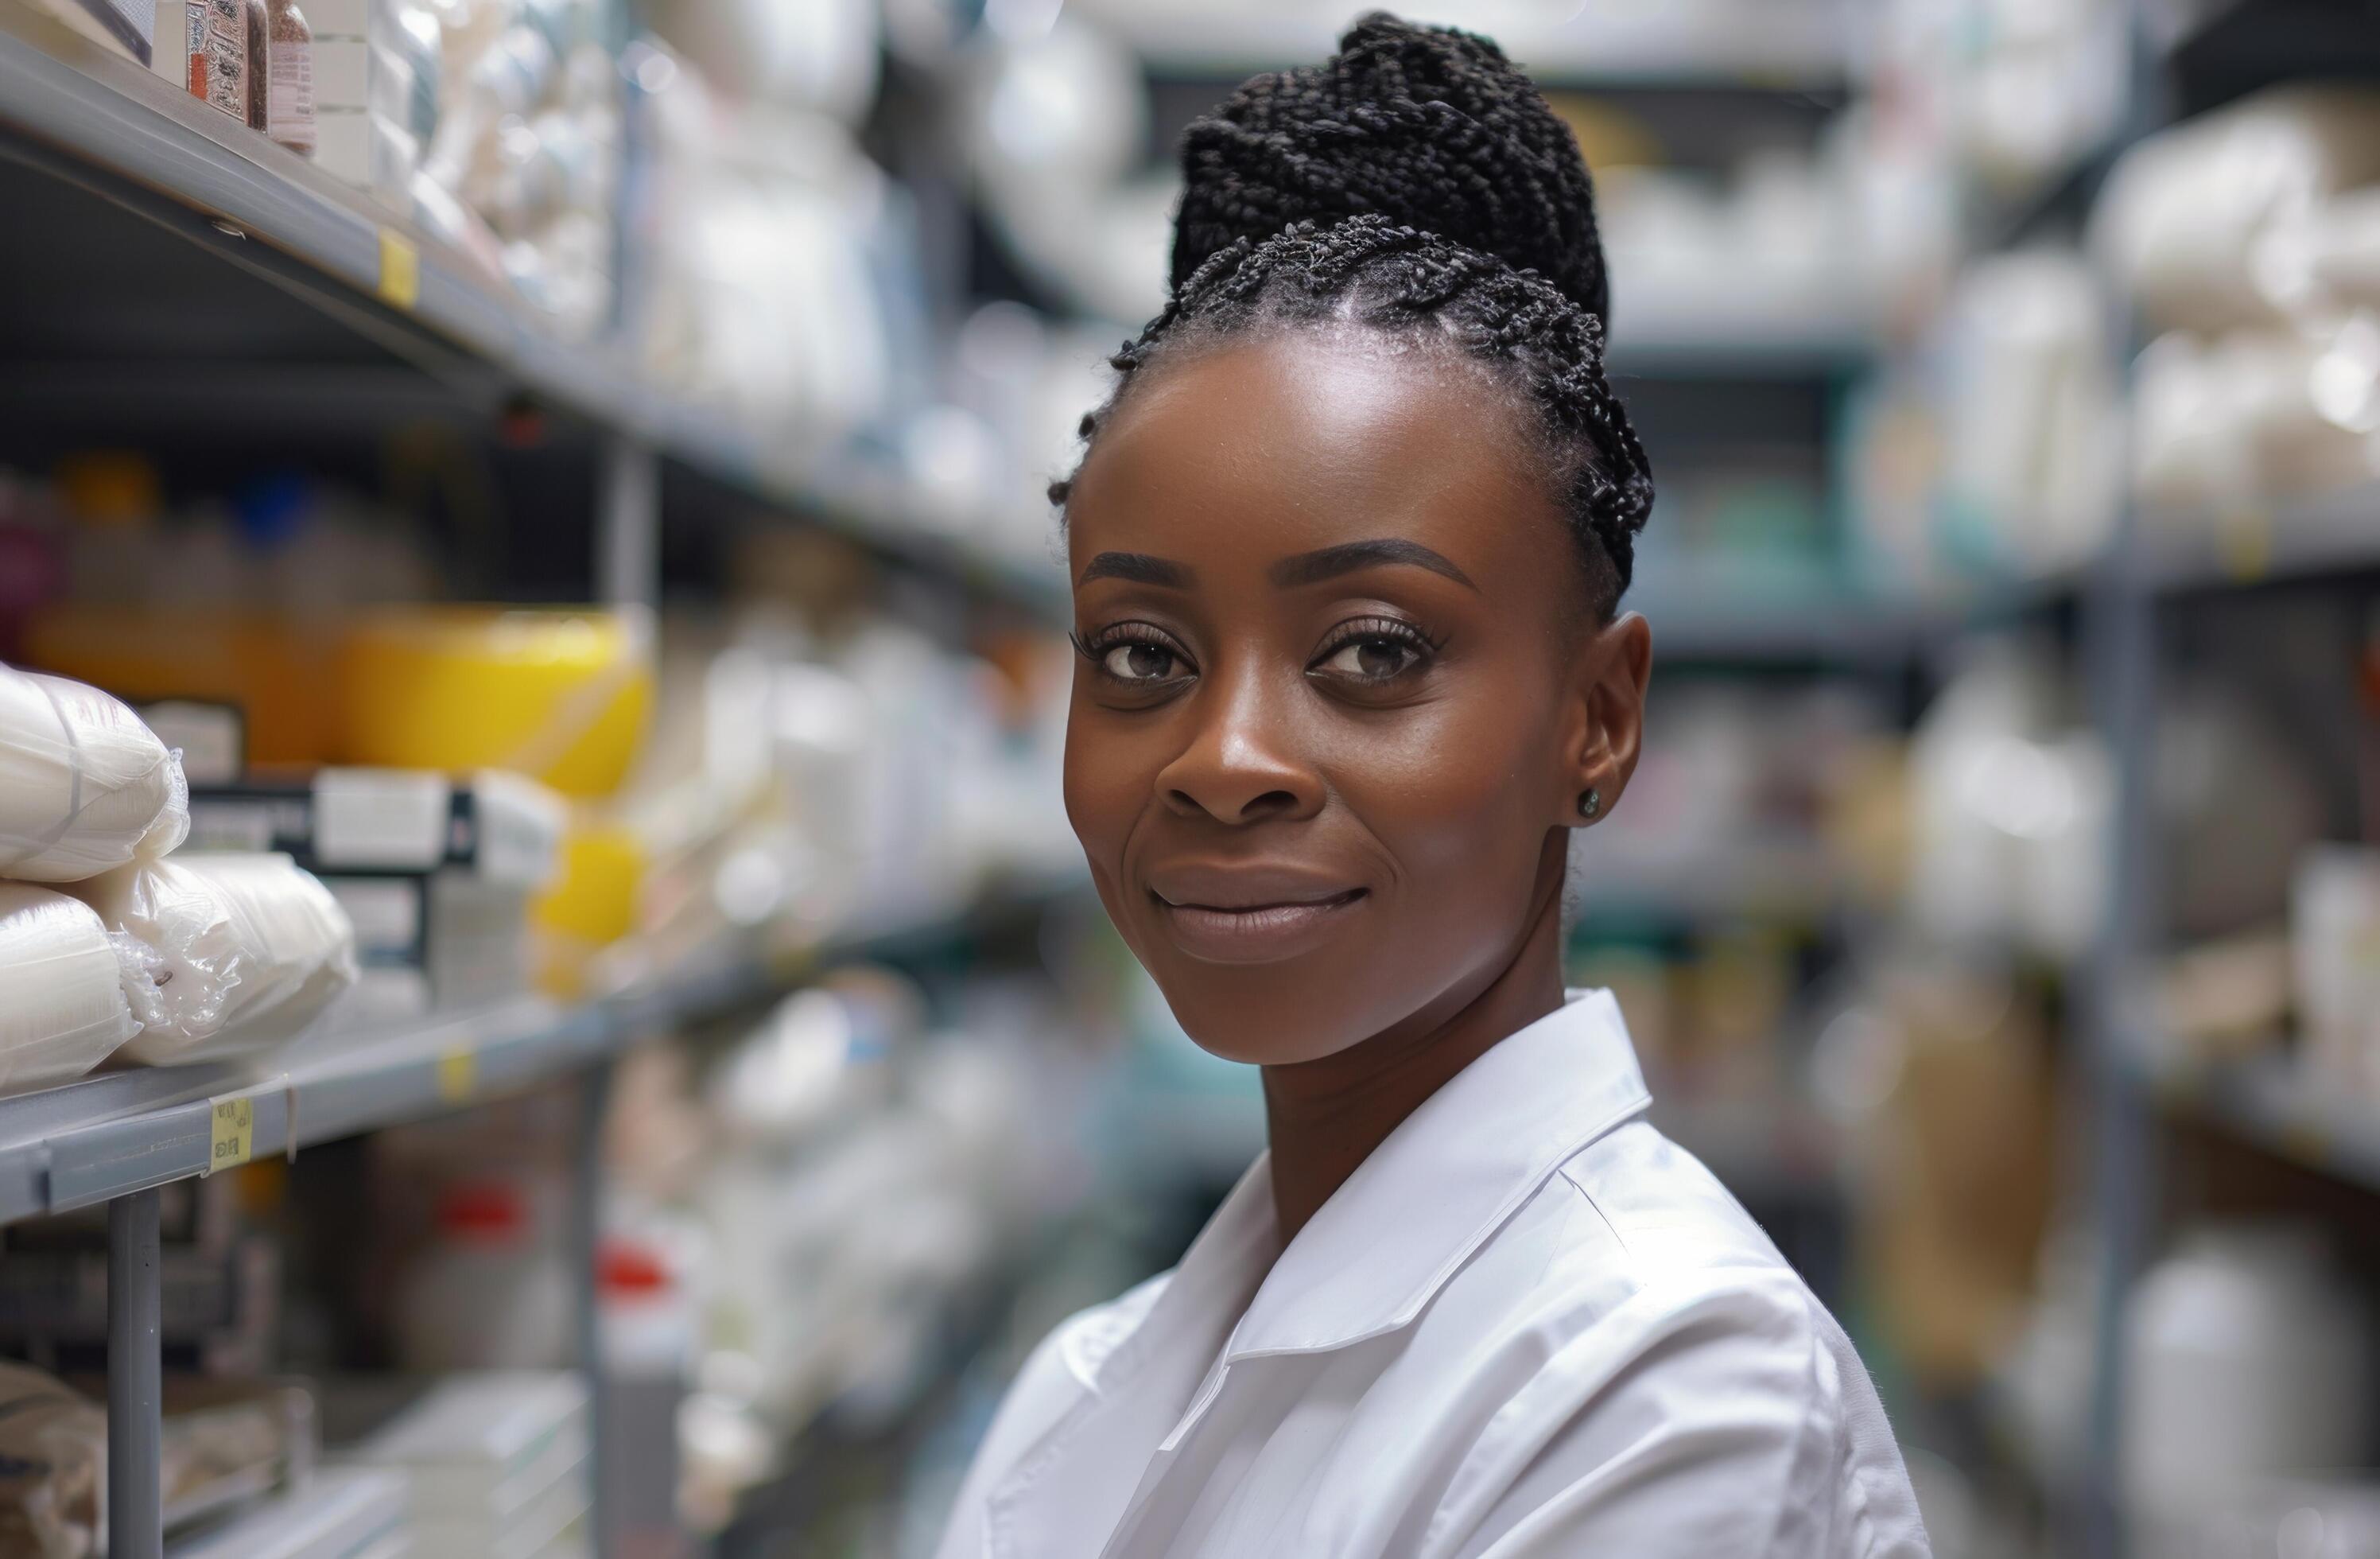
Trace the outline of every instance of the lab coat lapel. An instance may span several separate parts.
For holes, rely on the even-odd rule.
[[[1110,1536],[1128,1529],[1131,1513],[1158,1479],[1183,1426],[1213,1399],[1215,1382],[1209,1375],[1277,1249],[1268,1158],[1260,1155],[1199,1234],[1143,1322],[1102,1358],[1076,1365],[1086,1382],[1085,1397],[990,1495],[990,1554],[995,1559],[1084,1559],[1111,1552]]]

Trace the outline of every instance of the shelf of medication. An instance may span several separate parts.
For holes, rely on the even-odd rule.
[[[1077,873],[999,885],[955,912],[862,921],[815,943],[682,960],[669,973],[602,999],[569,1005],[531,996],[374,1029],[326,1028],[258,1060],[121,1071],[0,1102],[0,1224],[104,1202],[139,1190],[472,1104],[601,1062],[639,1038],[765,999],[828,966],[946,944],[1040,911],[1082,887]]]

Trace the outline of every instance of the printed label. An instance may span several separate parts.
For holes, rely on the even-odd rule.
[[[201,1176],[249,1163],[253,1150],[253,1100],[248,1096],[212,1101],[211,1111],[211,1151]]]
[[[186,13],[188,25],[188,91],[193,95],[244,123],[248,118],[249,59],[247,23],[240,0],[189,0]]]
[[[314,152],[317,141],[310,43],[297,40],[274,41],[268,45],[267,132],[273,140],[307,156]]]

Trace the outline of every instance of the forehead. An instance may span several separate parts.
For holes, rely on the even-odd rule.
[[[1099,431],[1068,501],[1068,545],[1075,570],[1100,550],[1140,551],[1225,574],[1349,541],[1395,537],[1417,541],[1451,557],[1471,575],[1542,574],[1571,587],[1569,545],[1510,395],[1476,368],[1446,353],[1371,337],[1300,331],[1259,340],[1227,343],[1153,364]]]

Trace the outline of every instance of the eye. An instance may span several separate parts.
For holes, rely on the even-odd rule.
[[[1403,673],[1420,659],[1419,652],[1407,641],[1385,636],[1369,636],[1346,642],[1333,652],[1316,669],[1365,680],[1386,680]]]
[[[1126,682],[1162,682],[1175,677],[1180,665],[1180,658],[1170,649],[1160,644],[1133,641],[1114,645],[1104,652],[1100,658],[1101,666],[1109,675]]]
[[[1342,624],[1309,668],[1309,673],[1353,684],[1376,685],[1395,681],[1426,664],[1434,647],[1416,628],[1394,619],[1375,618]]]
[[[1154,691],[1182,685],[1196,675],[1188,655],[1168,632],[1148,622],[1125,622],[1112,625],[1090,636],[1071,635],[1077,652],[1108,683],[1118,688]]]

